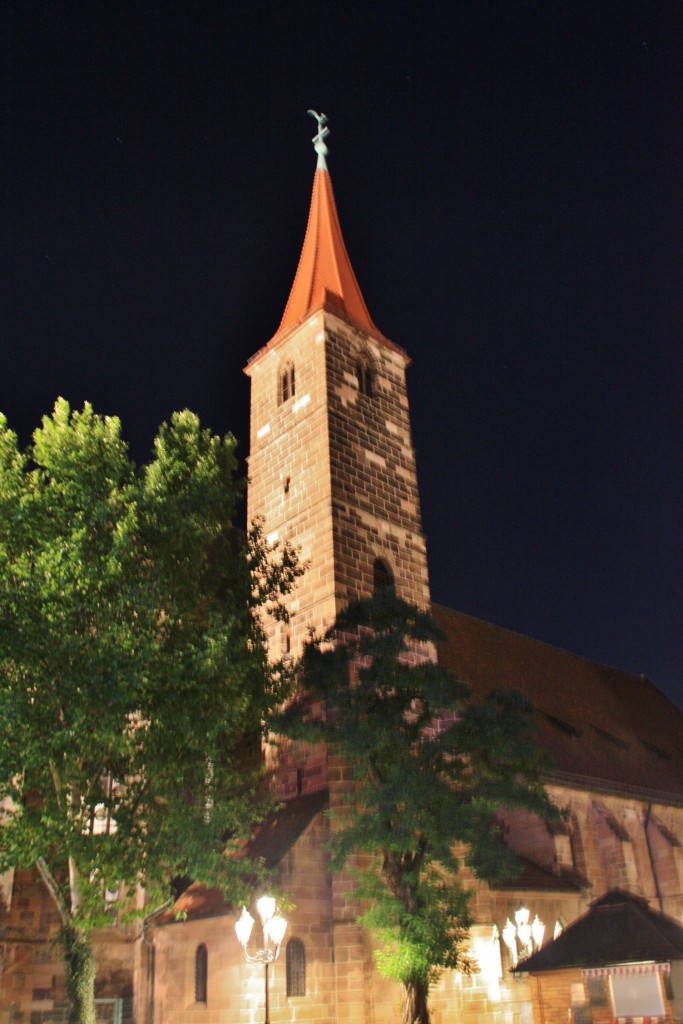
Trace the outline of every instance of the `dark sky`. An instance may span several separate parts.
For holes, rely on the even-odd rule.
[[[682,438],[683,6],[680,2],[367,2],[125,3],[16,1],[2,5],[2,193],[0,406],[24,442],[58,395],[120,417],[136,459],[146,459],[156,427],[176,408],[191,407],[216,432],[234,431],[246,456],[249,390],[241,367],[276,331],[303,241],[315,162],[309,106],[330,117],[329,163],[346,244],[373,321],[412,356],[409,389],[434,600],[606,663],[647,675],[683,707],[681,566],[683,550]]]

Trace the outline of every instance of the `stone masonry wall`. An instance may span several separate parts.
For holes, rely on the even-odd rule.
[[[605,892],[613,868],[615,841],[629,845],[638,874],[632,889],[658,906],[653,868],[649,860],[645,831],[646,815],[654,864],[665,913],[683,919],[680,853],[683,836],[683,808],[605,793],[551,784],[550,793],[557,806],[566,809],[581,837],[571,836],[575,848],[582,850],[588,884],[582,891],[491,889],[476,882],[465,867],[461,878],[475,890],[472,905],[476,923],[469,944],[480,969],[470,977],[446,972],[435,986],[431,998],[434,1024],[531,1024],[532,1006],[544,1024],[566,1024],[571,1013],[572,988],[566,975],[543,978],[540,993],[535,979],[512,977],[504,948],[498,975],[490,969],[492,925],[500,931],[522,901],[544,922],[548,938],[557,919],[567,925],[587,909],[589,901]],[[348,898],[350,878],[330,873],[326,848],[330,825],[322,813],[312,822],[280,864],[277,883],[293,902],[287,937],[304,941],[307,961],[307,996],[287,998],[285,960],[280,960],[271,978],[271,1020],[277,1022],[316,1021],[320,1024],[393,1024],[397,1018],[401,988],[379,978],[373,967],[373,939],[354,924],[354,905]],[[263,968],[246,966],[234,935],[234,915],[222,916],[151,929],[157,955],[155,1024],[260,1024],[263,1012]],[[57,1020],[63,1008],[65,991],[59,949],[51,946],[59,924],[42,882],[31,872],[16,872],[10,909],[3,922],[6,955],[0,990],[0,1022],[9,1024],[11,1003],[14,1024],[47,1024]],[[129,1008],[132,982],[132,957],[141,947],[136,935],[114,930],[97,935],[97,996],[123,998]],[[209,952],[208,1003],[194,1002],[194,960],[198,944],[205,943]],[[527,816],[519,824],[521,846],[547,850],[548,826]],[[139,990],[137,1024],[145,1024],[145,963],[136,979]],[[343,765],[334,759],[330,765],[331,786],[349,784]],[[596,1011],[593,1024],[607,1024]],[[538,1014],[542,997],[544,1017]]]
[[[248,517],[250,522],[259,516],[263,519],[266,536],[273,543],[287,541],[295,546],[308,569],[286,604],[293,618],[289,627],[270,625],[267,632],[274,659],[288,652],[298,653],[310,627],[321,628],[333,620],[336,613],[335,596],[328,424],[325,382],[325,333],[321,314],[308,321],[275,350],[269,352],[246,371],[251,377],[251,431],[249,465]],[[286,363],[293,365],[295,372],[295,395],[279,402],[279,378]]]
[[[292,616],[290,624],[266,623],[272,658],[298,653],[311,627],[322,630],[351,599],[372,594],[374,560],[382,557],[392,569],[399,595],[424,608],[430,604],[425,544],[422,535],[414,453],[411,441],[404,356],[330,313],[320,311],[245,369],[252,381],[248,508],[248,519],[262,518],[267,539],[274,544],[286,541],[296,546],[307,570],[286,603]],[[286,798],[327,786],[325,753],[284,741],[266,751],[266,763],[276,774],[276,792]],[[355,364],[360,357],[372,371],[372,396],[360,394]],[[289,380],[287,397],[283,400],[281,381],[286,368],[294,368],[294,394]]]
[[[4,953],[1,963],[0,1006],[0,1024],[41,1024],[51,1024],[62,1021],[66,1006],[66,983],[59,942],[60,918],[52,899],[37,872],[15,870],[12,895],[8,910],[3,915],[0,938]],[[124,1024],[131,1019],[132,1009],[134,964],[136,940],[134,930],[113,927],[94,932],[93,944],[97,966],[95,997],[103,1000],[122,999]],[[97,1008],[99,1014],[106,1015],[106,1007]]]
[[[341,603],[373,593],[373,564],[376,557],[385,560],[393,571],[398,596],[425,609],[430,603],[426,549],[422,529],[414,450],[412,445],[405,374],[406,357],[328,313],[327,318],[327,374],[332,492],[334,515],[334,549],[337,595]],[[372,396],[359,392],[355,365],[359,358],[372,367]]]
[[[683,921],[683,875],[682,870],[683,808],[647,800],[645,796],[634,797],[552,785],[547,788],[556,805],[567,811],[575,866],[591,885],[585,897],[591,899],[614,887],[622,887],[651,901],[651,906]],[[657,896],[658,889],[662,899],[662,907]]]
[[[430,604],[426,550],[422,532],[414,452],[412,446],[405,376],[406,357],[329,313],[320,311],[246,370],[252,381],[248,518],[263,517],[267,537],[273,542],[287,540],[297,546],[308,569],[288,604],[293,617],[290,629],[273,627],[268,632],[274,656],[298,650],[310,627],[328,626],[337,612],[351,599],[372,594],[374,559],[384,558],[394,573],[398,595],[425,608]],[[373,396],[360,394],[355,368],[360,356],[372,367]],[[280,375],[287,364],[295,368],[295,395],[280,402]]]
[[[156,951],[155,1024],[261,1024],[264,1018],[264,969],[262,965],[246,963],[234,931],[235,914],[221,914],[202,919],[170,924],[151,930],[151,936]],[[271,1019],[275,1021],[295,1021],[333,1024],[337,1020],[334,946],[330,906],[330,878],[325,847],[328,836],[327,819],[320,814],[310,825],[278,866],[274,883],[291,901],[294,907],[285,910],[288,926],[279,959],[270,969],[269,999]],[[306,958],[306,995],[288,997],[286,985],[286,946],[294,938],[304,943]],[[207,1003],[198,1003],[195,998],[195,956],[200,943],[207,947]],[[258,921],[254,927],[252,947],[256,948],[260,937]]]

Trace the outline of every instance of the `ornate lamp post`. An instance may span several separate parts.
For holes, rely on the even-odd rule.
[[[276,900],[268,896],[262,896],[256,903],[257,910],[262,922],[263,946],[250,955],[247,948],[254,923],[254,919],[243,905],[241,916],[235,925],[237,937],[242,947],[247,962],[263,964],[265,968],[265,1024],[270,1024],[269,1005],[268,967],[278,958],[280,946],[286,929],[287,923],[284,918],[276,913]]]
[[[515,924],[508,918],[502,933],[502,937],[510,953],[510,957],[514,967],[520,959],[528,956],[542,945],[545,931],[545,927],[536,914],[531,925],[529,923],[530,913],[527,907],[521,905],[514,914]]]

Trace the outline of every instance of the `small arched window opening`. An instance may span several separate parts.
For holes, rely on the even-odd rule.
[[[365,359],[358,359],[356,362],[356,374],[359,393],[371,398],[373,395],[373,374],[371,366]]]
[[[295,368],[293,363],[285,363],[280,370],[278,400],[279,404],[285,403],[295,395]]]
[[[286,952],[286,979],[287,997],[293,997],[306,996],[306,960],[304,943],[300,939],[293,938],[287,943]]]
[[[208,955],[206,946],[202,944],[197,947],[195,959],[195,1002],[207,1004]]]
[[[373,589],[376,594],[380,590],[394,588],[394,575],[388,563],[384,559],[376,558],[373,564]]]

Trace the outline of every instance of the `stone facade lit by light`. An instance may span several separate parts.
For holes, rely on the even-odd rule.
[[[502,931],[522,903],[543,922],[549,939],[557,922],[567,925],[583,912],[592,898],[615,886],[643,895],[683,922],[683,716],[651,684],[445,609],[433,609],[447,636],[437,656],[471,683],[476,697],[495,687],[521,689],[534,705],[541,743],[557,761],[547,789],[554,803],[566,812],[564,824],[552,827],[528,814],[502,815],[509,845],[524,858],[521,878],[495,891],[463,873],[474,890],[471,950],[482,970],[469,977],[446,972],[434,987],[430,1003],[435,1024],[566,1024],[573,1007],[565,978],[548,978],[544,989],[536,979],[512,977]],[[380,560],[392,571],[398,595],[425,608],[430,606],[426,547],[422,529],[406,380],[407,353],[381,335],[369,316],[343,242],[328,170],[318,167],[302,257],[280,328],[245,368],[252,383],[248,515],[262,517],[267,537],[296,544],[309,568],[290,599],[291,624],[270,627],[272,656],[297,652],[310,629],[328,625],[348,600],[372,594],[375,561]],[[271,971],[270,1020],[322,1024],[394,1024],[400,1012],[401,989],[377,976],[371,937],[355,925],[349,878],[330,873],[326,846],[330,825],[324,810],[350,782],[343,762],[324,748],[289,744],[267,751],[275,790],[287,803],[293,824],[283,839],[263,847],[273,861],[276,883],[293,904],[281,957]],[[263,968],[246,965],[233,930],[237,908],[226,907],[218,895],[192,886],[177,903],[183,921],[167,910],[143,927],[115,928],[96,934],[97,998],[120,1000],[124,1024],[251,1024],[263,1020]],[[58,1019],[66,997],[63,973],[54,941],[60,920],[36,874],[18,871],[5,877],[0,895],[0,1024],[47,1024]],[[286,944],[293,938],[303,941],[306,958],[306,995],[286,995]],[[196,1002],[195,953],[202,944],[208,952],[207,1002]],[[607,1021],[605,1008],[593,1008],[594,1024]],[[103,1021],[113,1004],[101,1001],[98,1011]],[[666,1001],[669,1016],[682,1009]]]

